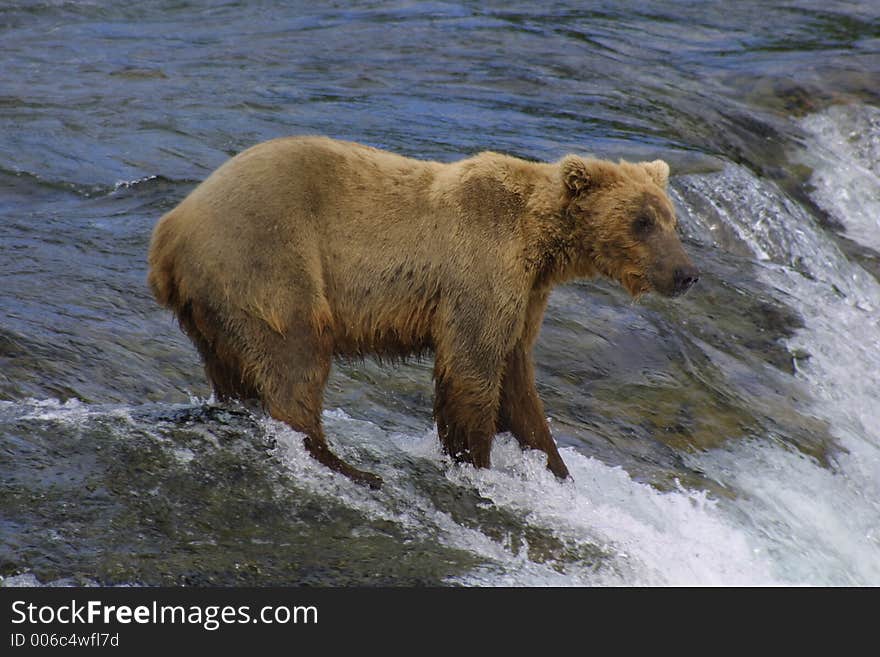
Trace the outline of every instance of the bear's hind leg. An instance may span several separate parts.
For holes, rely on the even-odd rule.
[[[259,399],[259,395],[255,385],[245,377],[237,351],[233,348],[224,325],[209,307],[200,303],[188,302],[178,310],[178,319],[184,331],[195,345],[202,359],[206,375],[210,382],[217,398],[221,401],[236,399],[243,401]]]
[[[263,381],[261,397],[267,411],[274,418],[284,422],[297,431],[305,434],[304,444],[311,456],[324,465],[362,485],[378,489],[383,482],[377,475],[354,468],[332,452],[326,441],[321,420],[324,389],[332,362],[332,337],[327,331],[318,331],[310,322],[298,321],[288,326],[283,336],[267,326],[263,329],[263,354],[259,359],[260,373],[259,378]]]
[[[335,455],[327,444],[321,420],[324,387],[329,373],[332,355],[332,337],[305,321],[292,321],[282,335],[263,321],[238,311],[223,313],[224,321],[219,321],[220,314],[198,303],[188,303],[177,312],[181,325],[197,347],[204,362],[206,373],[219,399],[258,399],[269,414],[305,435],[304,444],[311,456],[324,465],[362,484],[378,489],[382,480],[375,475],[354,468]]]

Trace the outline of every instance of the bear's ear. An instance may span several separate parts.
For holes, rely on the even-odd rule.
[[[587,160],[575,155],[567,155],[560,162],[562,178],[565,186],[572,196],[576,196],[581,193],[605,184],[613,175],[604,162],[596,160]]]
[[[667,188],[670,171],[669,165],[664,161],[659,159],[651,162],[644,162],[640,163],[650,177],[661,189]]]

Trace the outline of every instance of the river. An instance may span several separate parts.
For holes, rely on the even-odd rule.
[[[0,6],[0,573],[4,585],[712,585],[880,585],[880,6],[840,1],[453,3],[158,0],[153,2],[11,0]],[[649,295],[634,303],[621,288],[603,281],[579,281],[554,291],[535,353],[538,388],[573,481],[560,483],[509,435],[496,438],[490,471],[451,465],[441,454],[431,416],[431,362],[336,364],[327,392],[324,418],[329,441],[342,458],[384,477],[380,492],[359,487],[308,458],[298,434],[270,418],[212,400],[195,350],[146,288],[146,252],[154,222],[228,157],[261,140],[292,134],[323,134],[446,162],[489,149],[549,161],[571,152],[608,158],[667,159],[685,246],[704,275],[689,295],[673,301]]]

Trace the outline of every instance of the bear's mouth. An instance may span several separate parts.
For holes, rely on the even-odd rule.
[[[623,276],[621,280],[622,285],[634,300],[638,300],[641,296],[655,288],[648,280],[645,276],[639,273],[628,273]]]
[[[672,276],[665,276],[659,279],[652,279],[651,286],[653,290],[664,297],[671,298],[676,298],[685,295],[690,289],[699,279],[699,272],[691,266],[686,271],[682,269],[676,269]]]
[[[671,281],[662,280],[653,282],[652,286],[652,290],[663,297],[672,298],[678,296],[675,291]]]

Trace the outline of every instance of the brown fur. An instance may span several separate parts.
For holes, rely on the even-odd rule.
[[[441,442],[449,455],[486,468],[494,433],[509,429],[525,447],[546,451],[549,468],[561,478],[568,474],[551,436],[535,386],[531,354],[552,285],[577,277],[602,274],[618,281],[634,296],[652,289],[672,295],[697,277],[676,236],[673,207],[665,193],[668,169],[664,162],[620,164],[569,156],[556,163],[533,163],[489,152],[451,164],[414,160],[357,144],[316,137],[276,139],[248,149],[223,165],[157,224],[151,245],[149,283],[158,301],[173,310],[205,362],[207,374],[220,398],[258,398],[270,414],[306,435],[305,444],[315,459],[363,483],[378,487],[380,480],[339,460],[327,447],[321,424],[322,393],[333,357],[398,357],[434,351],[436,391],[434,410]],[[684,266],[695,275],[676,286]]]

